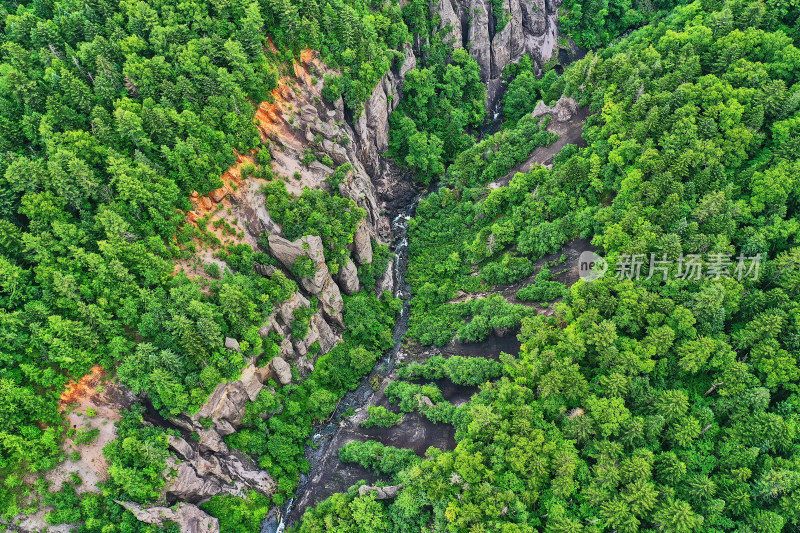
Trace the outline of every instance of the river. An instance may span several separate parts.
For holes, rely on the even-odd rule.
[[[371,385],[376,379],[382,382],[393,372],[407,329],[410,310],[411,288],[406,279],[408,260],[408,222],[413,216],[418,202],[428,191],[422,191],[392,219],[392,251],[395,255],[393,271],[394,295],[402,300],[403,304],[393,330],[393,347],[387,350],[368,375],[363,378],[356,389],[345,394],[329,421],[316,427],[312,439],[313,445],[307,446],[305,456],[311,465],[309,475],[301,475],[295,498],[290,499],[280,510],[280,514],[270,513],[262,524],[262,533],[281,533],[287,526],[297,522],[306,508],[321,501],[320,494],[329,495],[324,482],[337,466],[330,462],[338,462],[338,446],[334,446],[342,428],[340,420],[348,410],[362,409],[369,405],[380,404]],[[374,475],[359,466],[347,465],[340,469],[336,487],[344,490],[361,479],[374,480]],[[351,478],[355,478],[351,484],[344,486]],[[386,431],[386,427],[373,429]]]
[[[408,223],[413,216],[420,200],[430,189],[421,192],[394,216],[392,223],[393,241],[390,246],[395,256],[393,275],[394,281],[394,295],[402,300],[403,304],[393,331],[394,344],[382,357],[355,390],[345,394],[329,421],[314,428],[311,446],[307,446],[305,456],[311,465],[309,475],[301,475],[295,497],[269,515],[262,524],[262,533],[282,533],[285,528],[298,522],[307,508],[314,506],[335,492],[343,492],[361,480],[371,484],[379,480],[375,474],[358,465],[342,463],[338,457],[338,449],[349,441],[377,440],[385,445],[412,449],[421,457],[430,446],[450,450],[455,447],[455,428],[448,424],[436,424],[417,413],[404,414],[403,423],[389,428],[363,428],[359,425],[366,417],[366,406],[378,405],[395,409],[383,393],[384,386],[396,378],[394,372],[399,362],[435,354],[498,357],[501,352],[516,353],[520,346],[515,335],[503,337],[492,336],[481,343],[453,343],[441,349],[429,348],[422,354],[412,354],[403,348],[403,339],[408,329],[411,299],[411,288],[406,279],[409,254]],[[444,379],[436,382],[446,400],[456,405],[465,404],[478,389],[454,384],[450,380]],[[352,416],[346,416],[349,410],[356,411]],[[375,382],[380,384],[377,390],[372,387]]]

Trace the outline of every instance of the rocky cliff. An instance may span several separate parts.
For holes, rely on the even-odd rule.
[[[447,30],[453,46],[466,48],[481,66],[481,78],[487,85],[487,107],[492,110],[501,94],[503,70],[510,64],[517,61],[525,54],[530,54],[538,68],[558,55],[558,10],[563,0],[504,0],[502,13],[495,13],[490,0],[440,0],[434,5],[433,12],[441,18],[440,29]]]
[[[188,213],[189,221],[217,217],[236,227],[238,239],[272,254],[278,266],[258,265],[257,271],[267,277],[282,269],[287,275],[300,255],[312,259],[316,266],[315,275],[297,280],[300,290],[280,305],[258,331],[265,338],[276,332],[282,339],[279,355],[266,366],[257,368],[252,360],[238,380],[220,384],[197,414],[178,416],[169,422],[199,439],[170,438],[170,445],[177,459],[170,462],[173,472],[165,491],[167,502],[188,502],[172,510],[131,508],[146,521],[176,520],[214,531],[217,526],[192,505],[220,493],[237,493],[253,489],[268,495],[276,490],[273,479],[244,456],[229,448],[221,438],[234,432],[244,416],[246,405],[263,391],[269,378],[282,387],[312,371],[317,356],[328,352],[341,340],[343,296],[361,290],[356,268],[373,260],[372,241],[391,242],[390,218],[417,193],[407,175],[388,158],[382,157],[389,147],[389,116],[400,102],[404,76],[418,64],[413,47],[406,46],[404,59],[382,78],[356,117],[340,100],[330,103],[321,96],[325,74],[336,74],[323,63],[316,52],[305,50],[289,75],[282,77],[270,101],[261,103],[255,117],[265,150],[270,151],[272,172],[286,181],[288,191],[299,196],[304,188],[330,189],[327,179],[340,165],[351,165],[337,191],[367,211],[350,247],[350,258],[335,276],[328,269],[321,237],[307,235],[294,241],[287,239],[280,226],[270,217],[261,188],[265,181],[241,175],[244,167],[256,161],[255,153],[237,155],[237,162],[223,177],[223,186],[206,196],[192,195],[193,210]],[[487,105],[494,106],[501,93],[503,69],[529,52],[539,66],[557,54],[557,10],[561,0],[507,0],[502,14],[495,15],[489,0],[441,0],[432,7],[456,47],[465,47],[480,65],[482,79],[487,83]],[[312,318],[305,339],[292,339],[291,327],[297,309],[310,306],[310,297],[317,297],[321,308]],[[392,287],[392,273],[388,270],[375,287]],[[235,339],[226,339],[227,349],[239,349]],[[207,262],[217,260],[208,252],[202,259]]]
[[[306,50],[294,66],[294,76],[282,79],[279,88],[273,92],[273,102],[262,102],[256,114],[257,125],[272,156],[272,169],[277,174],[298,179],[287,179],[287,189],[299,195],[304,187],[327,189],[326,179],[339,166],[349,163],[353,168],[339,190],[343,196],[350,198],[367,211],[366,226],[371,236],[386,242],[392,236],[387,213],[393,211],[391,204],[404,201],[404,195],[414,194],[409,181],[391,161],[381,156],[388,150],[388,117],[399,103],[402,83],[407,72],[416,67],[416,59],[410,47],[406,47],[404,60],[382,78],[365,104],[362,112],[356,117],[346,108],[341,98],[332,104],[322,97],[324,75],[338,74],[323,63],[316,52]],[[266,220],[256,220],[251,230],[256,231],[277,229]],[[307,164],[301,162],[310,154],[315,160]],[[264,219],[264,213],[258,213],[259,219]]]

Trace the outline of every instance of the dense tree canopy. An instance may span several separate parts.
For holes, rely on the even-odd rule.
[[[565,0],[559,14],[560,31],[590,51],[563,71],[549,63],[540,74],[529,56],[507,68],[502,129],[484,136],[486,90],[471,51],[451,46],[426,0],[264,0],[223,2],[103,0],[1,1],[0,6],[0,391],[0,512],[3,522],[44,503],[49,523],[80,523],[80,532],[151,532],[161,529],[140,523],[115,501],[149,503],[161,498],[168,473],[169,432],[146,421],[139,403],[120,415],[115,440],[104,448],[109,477],[95,493],[77,494],[80,477],[49,487],[43,473],[66,460],[64,410],[58,401],[67,384],[101,365],[163,417],[195,412],[220,382],[235,379],[249,358],[264,364],[279,352],[280,335],[261,336],[258,329],[318,266],[306,258],[265,278],[259,273],[277,262],[249,245],[215,242],[204,229],[207,219],[187,224],[190,194],[214,191],[238,154],[254,154],[259,177],[273,178],[253,117],[301,50],[311,46],[339,74],[325,76],[323,98],[342,101],[354,121],[379,80],[414,48],[419,64],[405,76],[402,99],[391,114],[388,156],[433,188],[409,223],[409,280],[413,295],[407,342],[428,345],[480,341],[495,333],[519,333],[520,350],[497,360],[439,356],[403,367],[384,391],[393,408],[371,407],[365,426],[392,427],[416,410],[430,422],[455,426],[457,446],[452,450],[429,449],[424,456],[373,441],[351,443],[340,450],[340,460],[362,465],[401,489],[393,500],[352,489],[311,508],[295,531],[571,532],[575,531],[776,532],[800,527],[800,396],[800,268],[800,9],[794,0],[667,1]],[[400,300],[371,290],[392,259],[387,247],[374,242],[374,261],[357,269],[365,290],[344,298],[342,342],[320,357],[304,380],[262,390],[226,443],[257,460],[277,481],[277,494],[218,495],[202,505],[227,531],[254,531],[269,506],[285,503],[310,465],[303,455],[314,425],[328,418],[389,347]],[[307,189],[297,198],[277,179],[265,186],[266,206],[289,238],[320,235],[332,274],[345,266],[363,210],[337,194]],[[583,130],[586,147],[566,146],[551,166],[513,173],[534,149],[555,141],[546,118],[530,116],[538,101],[551,104],[563,94],[591,110]],[[580,236],[613,265],[602,279],[566,286],[557,279],[563,247]],[[210,240],[216,262],[205,265],[206,278],[192,279],[178,269]],[[304,339],[318,305],[316,300],[292,313],[291,340]],[[480,390],[459,407],[445,400],[439,379]],[[757,259],[760,271],[736,272],[736,257]],[[493,33],[510,21],[493,0]],[[328,180],[334,192],[351,168],[343,164]],[[631,261],[640,256],[660,259],[642,262],[634,280]],[[240,350],[225,348],[225,337],[238,338]],[[687,260],[707,276],[686,275]]]
[[[505,101],[510,121],[498,150],[515,142],[532,142],[532,133],[515,137],[539,96],[551,101],[550,86],[579,100],[593,111],[584,128],[585,148],[565,147],[550,170],[539,168],[514,176],[506,187],[483,188],[499,174],[483,174],[485,147],[466,165],[462,151],[448,171],[449,185],[423,199],[411,225],[409,278],[414,292],[409,336],[427,344],[477,338],[501,325],[521,324],[519,354],[502,355],[502,376],[438,358],[401,369],[401,380],[386,389],[402,410],[442,413],[456,426],[456,450],[429,449],[424,459],[384,478],[403,487],[395,499],[378,502],[354,492],[336,496],[308,513],[298,531],[313,531],[324,519],[329,531],[347,531],[370,511],[372,531],[785,531],[800,524],[797,502],[798,343],[797,316],[798,194],[797,182],[800,99],[800,53],[797,47],[797,6],[737,1],[721,3],[694,2],[569,66],[557,83],[533,79],[521,65]],[[600,280],[566,287],[552,280],[557,261],[538,269],[533,263],[579,236],[590,240],[613,266]],[[572,3],[565,23],[584,44],[599,45],[641,20],[632,6],[583,5],[583,15]],[[462,407],[443,406],[437,388],[423,381],[442,378],[446,372],[475,377],[482,390]],[[562,298],[551,317],[525,313],[531,307],[485,293],[532,275],[529,284],[515,293],[519,300],[547,301]],[[663,259],[669,265],[664,275],[646,260],[637,280],[614,268],[637,254]],[[760,258],[760,276],[736,274],[737,256]],[[693,256],[706,274],[696,279],[677,269]],[[345,456],[370,464],[364,454],[348,449]],[[528,100],[526,90],[541,91]]]
[[[343,74],[339,84],[348,107],[356,114],[380,77],[402,62],[403,48],[410,38],[397,3],[341,1],[277,2],[76,1],[0,2],[0,271],[0,327],[4,341],[0,361],[0,477],[11,481],[0,486],[0,513],[5,519],[16,515],[28,501],[29,486],[19,479],[51,468],[64,459],[59,443],[63,430],[57,400],[66,383],[97,365],[117,371],[119,379],[137,393],[146,393],[155,408],[169,415],[196,410],[220,381],[235,378],[249,356],[273,351],[272,340],[262,341],[257,331],[274,307],[298,289],[281,273],[269,280],[253,272],[254,253],[236,248],[219,252],[230,268],[208,267],[214,282],[195,281],[175,272],[175,260],[190,260],[204,229],[184,222],[192,191],[204,194],[223,185],[219,177],[236,161],[236,153],[245,154],[262,146],[253,120],[257,104],[270,98],[279,76],[300,50],[310,45]],[[330,236],[331,264],[342,263],[342,250],[362,213],[355,209]],[[323,217],[331,212],[325,200],[311,194],[309,207]],[[240,339],[241,353],[223,347],[226,335]],[[259,163],[269,165],[269,157],[258,157]]]

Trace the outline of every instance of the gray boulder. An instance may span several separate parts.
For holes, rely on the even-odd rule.
[[[263,381],[257,367],[250,363],[242,372],[242,375],[239,381],[241,382],[242,386],[250,401],[255,401],[259,393],[263,387]]]
[[[159,507],[144,508],[138,504],[131,502],[115,501],[133,514],[139,521],[161,527],[168,521],[177,523],[182,533],[220,533],[219,520],[207,514],[193,504],[181,502],[175,508]]]
[[[234,424],[238,424],[244,414],[244,408],[250,397],[244,385],[239,380],[235,381],[223,383],[219,384],[207,402],[201,406],[200,410],[190,418],[197,423],[200,419],[207,418],[212,420],[225,419]]]
[[[190,417],[191,423],[187,429],[194,431],[193,427],[202,427],[199,423],[202,418],[211,419],[215,430],[221,435],[227,435],[233,433],[244,415],[247,402],[255,400],[263,386],[263,372],[251,363],[243,371],[240,379],[230,382],[220,383],[208,399],[195,414]]]
[[[229,449],[222,439],[218,432],[213,429],[206,429],[196,431],[200,437],[198,443],[201,450],[217,453],[228,453]]]
[[[375,493],[375,500],[382,500],[395,498],[401,487],[400,485],[380,487],[376,486],[363,485],[359,487],[359,496],[364,496],[370,493]]]
[[[284,359],[292,360],[297,359],[298,355],[295,350],[294,344],[292,342],[290,337],[286,335],[282,340],[280,348],[280,357]]]
[[[234,339],[235,338],[226,337],[225,340],[225,347],[228,349],[234,350],[238,352],[240,352],[241,351],[240,346],[238,340]]]
[[[359,226],[354,237],[354,255],[358,264],[362,265],[371,263],[373,258],[373,253],[369,231],[366,226],[366,224],[362,221]]]
[[[218,494],[222,491],[222,485],[217,477],[213,476],[200,477],[191,462],[182,462],[178,464],[173,460],[167,462],[168,466],[173,466],[176,471],[176,475],[168,481],[166,488],[166,495],[185,501],[192,501],[197,502],[212,496]]]
[[[387,266],[386,270],[380,278],[376,281],[375,290],[377,294],[379,294],[387,290],[391,291],[394,287],[393,264],[390,262]]]
[[[358,292],[359,286],[358,272],[356,266],[349,257],[344,267],[341,267],[338,276],[338,282],[341,289],[345,294],[351,295]]]
[[[276,357],[272,359],[271,364],[272,369],[278,380],[282,385],[287,385],[291,382],[292,378],[291,369],[290,365],[281,357]]]
[[[320,355],[323,355],[329,352],[341,339],[337,337],[331,328],[320,313],[317,313],[312,319],[312,326],[316,328],[319,334],[320,351]]]

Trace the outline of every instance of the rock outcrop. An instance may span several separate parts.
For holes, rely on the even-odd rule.
[[[359,496],[364,496],[370,493],[375,493],[375,500],[380,500],[391,499],[396,497],[401,487],[400,485],[378,487],[378,486],[363,485],[359,487]]]
[[[209,449],[198,443],[190,442],[180,437],[169,436],[169,445],[182,461],[178,462],[171,458],[167,461],[168,469],[176,473],[169,478],[165,491],[167,497],[183,501],[197,503],[219,493],[238,494],[245,490],[255,490],[266,495],[272,495],[276,489],[276,483],[267,472],[260,470],[252,460],[237,451],[232,450],[219,439],[214,449]],[[206,430],[208,434],[215,434],[213,430]]]
[[[317,52],[306,50],[301,55],[300,62],[294,65],[294,75],[291,80],[280,81],[272,102],[263,102],[256,113],[256,121],[264,141],[269,141],[273,173],[283,176],[296,176],[300,179],[286,179],[288,190],[298,196],[306,186],[315,189],[328,187],[326,179],[339,166],[348,164],[352,167],[345,186],[339,189],[344,196],[350,198],[367,211],[367,222],[373,230],[389,226],[381,221],[385,207],[384,202],[378,199],[373,179],[394,163],[380,156],[388,149],[388,116],[400,102],[400,89],[406,73],[416,66],[416,59],[410,47],[406,47],[404,61],[385,74],[365,103],[363,111],[354,119],[341,100],[330,102],[322,98],[323,80],[326,74],[338,75],[321,61]],[[253,208],[248,224],[252,221],[259,227],[269,227],[271,220],[262,212]],[[316,161],[308,162],[307,153],[316,155]],[[391,235],[387,234],[382,236],[387,241]],[[280,233],[273,228],[269,233]]]
[[[373,258],[373,252],[370,233],[366,225],[362,222],[358,227],[354,236],[353,247],[354,256],[359,265],[362,265],[371,263]]]
[[[244,414],[246,403],[255,400],[263,387],[263,382],[266,377],[266,370],[257,368],[251,363],[243,370],[241,378],[235,381],[220,383],[208,399],[201,407],[198,412],[188,418],[192,425],[199,425],[201,419],[210,419],[217,432],[223,436],[234,432],[234,427],[240,423]]]
[[[503,3],[503,13],[494,13],[492,3],[487,0],[439,0],[433,7],[433,11],[441,17],[440,28],[450,27],[449,36],[454,47],[466,47],[481,67],[481,79],[487,84],[487,107],[492,109],[500,95],[503,71],[510,64],[519,60],[523,54],[530,54],[539,68],[558,54],[558,35],[557,18],[561,0],[511,0]]]
[[[337,280],[342,291],[346,294],[351,295],[359,291],[359,282],[357,269],[352,260],[348,259],[345,266],[341,267],[337,276]]]
[[[399,105],[401,98],[400,92],[405,77],[408,72],[416,67],[416,58],[411,47],[406,45],[402,64],[397,71],[389,70],[377,85],[369,99],[364,103],[364,111],[355,123],[353,128],[358,140],[356,155],[370,176],[380,175],[388,161],[380,156],[388,150],[389,132],[388,116]]]
[[[317,296],[327,317],[338,325],[343,326],[342,313],[344,303],[338,286],[333,280],[325,260],[322,241],[319,236],[307,235],[295,241],[291,241],[276,235],[269,235],[268,240],[271,254],[288,269],[292,268],[299,257],[306,256],[313,260],[316,266],[316,270],[313,277],[304,276],[300,281],[303,288],[311,294]]]
[[[390,262],[387,266],[387,268],[383,275],[376,281],[375,288],[375,292],[379,294],[386,290],[391,291],[394,286],[393,264]]]
[[[271,367],[278,381],[283,385],[287,385],[292,381],[291,367],[282,357],[275,357],[271,362]]]
[[[193,504],[181,503],[174,508],[164,507],[156,507],[144,508],[140,505],[132,502],[117,501],[117,503],[133,514],[140,521],[162,527],[169,521],[177,523],[182,533],[220,533],[220,528],[218,519],[207,514]]]
[[[232,350],[239,352],[241,351],[240,346],[238,340],[234,339],[235,338],[226,337],[224,343],[226,348]]]
[[[301,293],[295,293],[291,298],[283,302],[268,319],[266,324],[258,331],[262,338],[268,337],[270,333],[274,332],[281,336],[280,357],[294,362],[302,377],[311,371],[316,357],[326,354],[337,344],[341,341],[341,336],[337,334],[325,319],[322,311],[318,311],[310,320],[308,332],[303,339],[293,339],[291,335],[291,326],[294,320],[294,313],[296,309],[309,306],[310,302]],[[320,347],[317,351],[311,348],[316,344]]]
[[[552,115],[554,120],[558,122],[569,122],[577,112],[579,108],[578,102],[573,98],[563,96],[552,106],[548,106],[541,99],[536,105],[532,114],[533,117],[541,117],[548,114]]]

